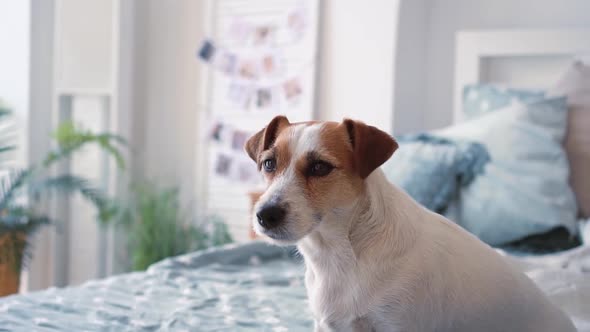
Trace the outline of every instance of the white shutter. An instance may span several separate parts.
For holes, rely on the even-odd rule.
[[[235,129],[254,133],[262,128],[277,114],[286,114],[291,122],[314,120],[316,67],[319,0],[302,1],[298,0],[218,0],[209,2],[209,32],[208,36],[217,49],[236,54],[239,59],[250,58],[254,59],[273,54],[284,63],[282,72],[272,77],[264,77],[250,85],[254,88],[270,88],[273,92],[274,100],[271,107],[260,109],[253,107],[247,110],[234,104],[228,97],[229,87],[232,83],[249,83],[253,82],[224,73],[211,64],[204,69],[202,98],[204,102],[200,113],[201,131],[198,154],[200,157],[197,178],[199,182],[199,198],[205,198],[204,204],[208,214],[219,215],[228,224],[235,241],[247,241],[250,223],[248,191],[252,190],[255,185],[216,175],[215,168],[218,155],[222,152],[232,157],[233,167],[242,167],[246,165],[254,169],[255,165],[243,151],[237,151],[229,146],[211,143],[206,133],[211,123],[218,120]],[[231,32],[238,22],[251,26],[276,25],[276,43],[262,47],[245,44],[243,39],[235,38],[235,33]],[[296,11],[302,13],[305,20],[305,28],[301,38],[294,41],[288,36],[286,22],[288,15]],[[298,102],[294,105],[286,101],[282,84],[292,78],[297,78],[301,84],[302,92]]]

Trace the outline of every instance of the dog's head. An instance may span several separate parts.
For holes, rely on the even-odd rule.
[[[290,123],[285,116],[277,116],[263,129],[250,138],[245,145],[246,152],[257,163],[259,171],[265,176],[267,188],[254,207],[253,225],[256,232],[267,237],[273,242],[279,244],[288,244],[296,242],[310,233],[329,215],[344,212],[352,205],[363,190],[364,179],[390,157],[397,148],[397,144],[391,136],[381,130],[358,121],[346,119],[341,123],[331,122],[318,122]]]

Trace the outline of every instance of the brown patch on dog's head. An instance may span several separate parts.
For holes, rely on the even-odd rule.
[[[246,143],[244,148],[247,153],[251,159],[258,163],[260,168],[260,162],[259,158],[261,153],[266,150],[273,145],[275,141],[281,130],[289,126],[290,124],[287,118],[282,115],[274,117],[268,125],[250,138]]]
[[[319,177],[302,175],[302,181],[305,185],[305,191],[310,206],[317,214],[322,215],[328,214],[332,209],[350,205],[356,198],[363,189],[363,180],[357,175],[353,153],[353,150],[349,142],[348,134],[341,124],[334,122],[323,122],[319,135],[318,145],[313,148],[313,154],[304,159],[299,161],[302,169],[312,167],[314,162],[326,162],[335,168],[326,176]]]
[[[342,124],[346,127],[353,150],[354,165],[360,177],[364,179],[391,157],[394,152],[398,147],[397,142],[388,134],[375,127],[367,125],[359,121],[355,121],[350,119],[345,119]]]

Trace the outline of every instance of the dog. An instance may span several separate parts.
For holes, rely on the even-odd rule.
[[[251,137],[245,144],[245,150],[256,163],[267,184],[267,189],[254,206],[253,227],[260,236],[277,245],[296,245],[304,260],[306,268],[305,279],[310,308],[315,320],[315,331],[467,331],[532,331],[563,332],[576,330],[570,319],[545,296],[529,278],[512,266],[491,248],[453,222],[424,208],[403,191],[389,182],[379,167],[392,156],[398,145],[389,134],[358,121],[346,119],[341,122],[313,122],[291,123],[285,116],[277,116],[263,129]]]

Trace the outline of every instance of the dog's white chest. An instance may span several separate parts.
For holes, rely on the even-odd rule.
[[[351,316],[351,308],[353,300],[353,296],[349,288],[344,286],[345,283],[340,282],[336,283],[335,281],[324,277],[326,275],[318,274],[308,267],[306,271],[306,285],[310,308],[316,322],[316,331],[330,331],[343,330],[344,326],[337,326],[338,323],[345,321]]]
[[[345,317],[353,310],[354,304],[354,289],[356,286],[349,276],[341,274],[339,278],[328,278],[334,274],[318,273],[308,266],[306,272],[306,276],[305,281],[311,310],[317,319],[328,319],[328,320]]]
[[[305,278],[310,308],[316,322],[316,331],[398,331],[397,324],[393,323],[392,317],[382,317],[376,312],[369,313],[371,306],[370,296],[366,296],[363,291],[363,283],[360,279],[357,271],[352,270],[345,273],[334,271],[315,271],[308,265]],[[337,274],[339,278],[329,278]]]

